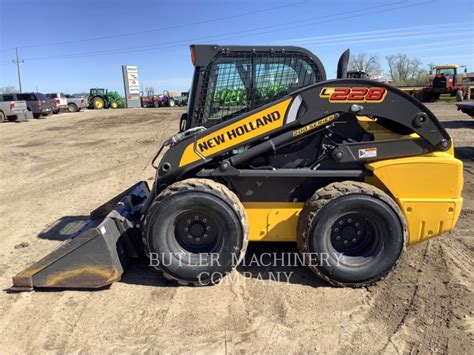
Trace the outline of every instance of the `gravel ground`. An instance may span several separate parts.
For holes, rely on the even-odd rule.
[[[209,287],[178,287],[164,280],[158,273],[143,265],[133,265],[121,281],[104,290],[92,292],[87,291],[37,292],[14,294],[5,292],[11,285],[11,277],[32,262],[45,255],[61,242],[63,235],[50,231],[57,220],[84,218],[94,208],[140,179],[152,180],[153,171],[149,163],[161,141],[176,130],[181,109],[150,109],[87,111],[74,114],[63,114],[29,122],[0,124],[0,213],[3,227],[0,232],[0,284],[4,292],[0,292],[0,347],[2,353],[157,352],[303,352],[348,353],[358,352],[415,353],[447,352],[455,354],[473,353],[474,310],[473,289],[474,181],[474,119],[455,110],[453,103],[436,103],[429,105],[455,140],[457,156],[465,163],[464,209],[455,230],[442,236],[409,248],[399,267],[385,280],[372,287],[360,289],[333,288],[320,281],[304,267],[294,269],[290,284],[248,277],[248,272],[290,271],[283,267],[279,269],[242,267],[231,275],[232,281]],[[294,251],[294,245],[269,245],[265,247],[275,251]],[[258,244],[250,247],[249,252],[259,253],[263,248]]]

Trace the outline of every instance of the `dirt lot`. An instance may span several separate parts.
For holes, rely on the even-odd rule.
[[[448,352],[455,354],[473,353],[474,309],[473,293],[474,181],[474,119],[455,111],[454,104],[441,103],[429,105],[455,139],[457,154],[465,163],[465,206],[455,231],[409,249],[400,266],[385,281],[367,289],[337,289],[319,281],[305,268],[296,268],[289,284],[244,276],[245,267],[232,274],[232,281],[211,287],[178,287],[165,281],[158,273],[143,265],[133,266],[120,282],[105,290],[93,292],[73,291],[11,294],[4,291],[11,286],[11,276],[50,251],[65,237],[47,230],[58,220],[66,216],[74,218],[87,215],[89,211],[140,179],[150,179],[154,174],[148,163],[162,140],[177,128],[180,109],[158,109],[93,111],[60,115],[26,123],[0,123],[0,211],[2,226],[0,233],[0,308],[0,347],[2,353],[155,352],[199,351],[214,352],[311,352],[340,353],[364,352],[409,353]],[[276,245],[274,250],[293,251],[293,245]],[[249,269],[253,272],[288,271],[283,266],[281,270]],[[250,252],[259,252],[259,246],[252,246]]]

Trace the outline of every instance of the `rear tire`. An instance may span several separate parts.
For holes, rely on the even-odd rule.
[[[175,103],[174,99],[169,99],[168,102],[168,107],[175,107]]]
[[[5,114],[1,111],[0,112],[0,122],[2,122],[6,120],[6,118]]]
[[[457,90],[456,93],[456,101],[458,102],[462,102],[463,100],[463,94],[462,90]]]
[[[174,183],[160,193],[150,207],[144,222],[144,241],[145,250],[151,261],[156,261],[153,266],[164,273],[166,278],[176,280],[179,284],[190,285],[205,285],[214,284],[233,270],[243,258],[248,244],[248,223],[244,208],[235,194],[223,185],[207,179],[199,179],[193,178]]]
[[[361,287],[370,285],[384,278],[399,262],[405,249],[407,235],[405,219],[397,204],[384,192],[368,184],[350,181],[333,183],[318,190],[306,203],[299,218],[297,239],[299,252],[303,254],[306,263],[317,276],[335,286],[342,286]]]
[[[95,97],[93,100],[92,105],[94,109],[103,109],[104,107],[104,101],[103,99],[99,97]]]
[[[78,110],[78,109],[77,105],[73,103],[69,103],[68,106],[68,111],[71,112],[77,112]]]

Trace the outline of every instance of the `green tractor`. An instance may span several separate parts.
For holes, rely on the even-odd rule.
[[[126,107],[126,104],[123,98],[115,91],[110,91],[110,93],[107,89],[99,88],[91,88],[90,93],[88,99],[88,109],[100,109],[109,108],[113,109]]]

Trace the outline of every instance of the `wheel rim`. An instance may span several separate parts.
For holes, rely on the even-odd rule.
[[[214,219],[208,214],[202,211],[188,211],[179,215],[176,221],[174,234],[177,242],[185,251],[193,253],[204,253],[214,251],[219,239],[218,225]]]
[[[95,106],[98,108],[102,108],[103,105],[101,101],[99,99],[97,102],[96,100]]]
[[[330,243],[332,248],[335,252],[344,256],[343,263],[350,266],[360,265],[362,262],[367,261],[379,254],[383,246],[383,232],[385,229],[382,222],[363,212],[354,212],[345,214],[336,219],[331,228],[331,232]]]

